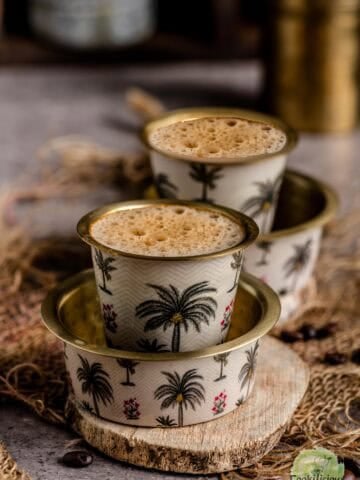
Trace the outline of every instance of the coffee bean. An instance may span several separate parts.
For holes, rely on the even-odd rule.
[[[328,337],[332,335],[332,333],[334,333],[336,326],[335,324],[329,324],[317,329],[316,334],[316,338],[319,339],[323,339]]]
[[[355,474],[355,478],[360,478],[360,463],[359,461],[348,458],[345,458],[344,460],[345,468]]]
[[[339,365],[347,362],[347,356],[344,354],[337,352],[329,352],[325,354],[323,362],[326,363],[330,365]]]
[[[317,331],[315,327],[309,324],[305,324],[298,330],[303,334],[304,340],[308,340],[315,339],[317,336]]]
[[[351,361],[356,364],[360,365],[360,348],[359,348],[355,350],[354,350],[351,355]]]
[[[349,404],[348,411],[348,413],[350,418],[355,422],[359,424],[360,424],[360,397],[356,397],[352,399],[351,400]]]
[[[303,335],[301,332],[297,331],[291,331],[283,330],[280,335],[281,340],[287,343],[292,343],[303,340]]]
[[[75,451],[70,451],[64,454],[62,458],[61,457],[61,462],[65,465],[72,468],[82,468],[90,465],[93,461],[93,456],[88,452],[84,450],[73,450]]]
[[[357,478],[354,473],[350,470],[346,469],[344,473],[344,475],[343,480],[357,480]]]

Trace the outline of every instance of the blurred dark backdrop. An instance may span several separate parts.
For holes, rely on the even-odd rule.
[[[150,0],[149,4],[155,19],[152,31],[144,38],[138,38],[126,45],[119,42],[102,42],[101,46],[92,44],[89,40],[81,45],[68,44],[63,30],[61,39],[52,37],[51,31],[45,35],[37,30],[32,19],[32,11],[40,7],[50,21],[42,22],[50,30],[57,27],[54,22],[66,18],[66,29],[75,28],[75,15],[82,17],[83,23],[86,15],[92,16],[91,10],[96,2],[107,4],[106,0],[73,0],[69,17],[69,7],[66,12],[66,6],[69,2],[61,0],[0,0],[1,8],[1,22],[0,59],[1,63],[45,63],[60,62],[111,63],[125,61],[166,61],[186,59],[251,58],[260,56],[262,25],[265,17],[264,8],[265,0]],[[134,0],[110,0],[114,10],[107,12],[112,23],[111,30],[116,29],[116,22],[120,22],[120,17],[116,18],[116,10],[124,1],[130,6],[135,4]],[[149,14],[142,8],[142,15]],[[61,5],[64,10],[60,12]]]

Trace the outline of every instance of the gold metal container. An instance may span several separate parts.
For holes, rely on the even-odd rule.
[[[360,0],[270,0],[271,11],[266,41],[266,52],[265,95],[267,104],[270,110],[281,117],[296,129],[317,132],[343,132],[353,129],[359,122],[359,58],[360,50],[359,27]]]

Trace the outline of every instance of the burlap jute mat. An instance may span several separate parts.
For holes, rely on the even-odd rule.
[[[311,367],[311,381],[306,395],[277,447],[253,467],[220,476],[224,479],[257,478],[286,478],[294,458],[301,449],[319,445],[329,448],[340,456],[360,461],[360,375],[359,356],[355,353],[360,347],[360,275],[360,244],[358,237],[360,222],[360,212],[356,211],[327,228],[314,283],[309,286],[305,303],[295,317],[282,327],[282,331],[296,332],[305,324],[320,328],[329,324],[331,328],[324,338],[296,341],[290,344]],[[72,270],[77,271],[89,266],[89,253],[75,240],[52,239],[37,241],[28,238],[20,227],[2,229],[8,233],[0,240],[0,400],[16,400],[50,423],[65,424],[64,407],[67,392],[61,344],[42,326],[39,313],[41,301],[49,288],[62,278],[73,272],[64,271],[62,259],[67,258],[66,265],[72,265]],[[27,475],[19,470],[1,444],[0,449],[0,479],[29,479]],[[280,328],[273,334],[282,335]]]

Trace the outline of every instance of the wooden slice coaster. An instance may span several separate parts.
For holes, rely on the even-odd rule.
[[[287,424],[306,391],[309,376],[307,367],[294,351],[279,341],[271,337],[264,337],[259,354],[256,382],[253,393],[247,402],[228,415],[210,422],[182,428],[144,428],[121,425],[99,419],[81,409],[70,399],[67,406],[67,416],[70,424],[89,444],[112,458],[143,467],[182,473],[202,474],[217,473],[228,471],[253,464],[274,447],[279,440]]]

